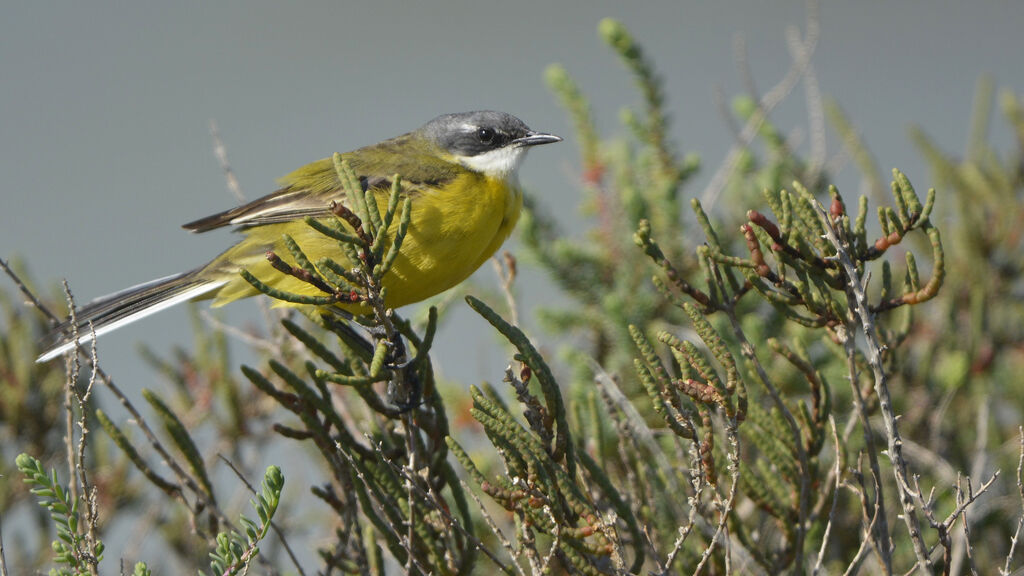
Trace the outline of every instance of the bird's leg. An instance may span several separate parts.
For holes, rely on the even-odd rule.
[[[403,413],[410,411],[422,404],[422,387],[413,358],[409,359],[404,340],[396,330],[389,331],[385,325],[370,325],[362,324],[367,321],[335,307],[324,307],[321,318],[327,327],[344,341],[359,357],[363,362],[370,363],[378,342],[384,341],[388,349],[385,366],[393,375],[389,378],[388,391],[389,400]],[[353,322],[365,331],[365,333],[352,326]],[[339,317],[347,321],[340,321]]]
[[[388,395],[390,400],[402,412],[408,412],[418,407],[422,402],[422,387],[416,369],[415,358],[409,358],[404,339],[393,327],[381,324],[376,326],[367,327],[375,347],[377,342],[384,341],[388,349],[385,365],[392,375],[388,385]]]

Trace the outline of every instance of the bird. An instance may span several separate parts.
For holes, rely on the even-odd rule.
[[[382,280],[387,308],[397,308],[435,296],[464,281],[499,249],[517,224],[523,203],[517,172],[530,147],[562,141],[554,134],[534,131],[512,114],[490,110],[443,114],[411,132],[340,155],[357,177],[363,190],[372,191],[380,206],[387,206],[394,177],[399,175],[401,194],[411,200],[408,230],[393,265]],[[311,227],[309,219],[335,222],[335,207],[347,201],[332,156],[307,164],[282,178],[276,191],[228,210],[182,225],[196,234],[230,226],[244,237],[208,263],[192,270],[140,284],[89,302],[70,317],[52,329],[36,362],[46,362],[104,334],[178,304],[194,300],[212,300],[213,308],[262,293],[241,275],[243,269],[264,284],[280,291],[308,295],[322,295],[314,286],[274,269],[267,253],[288,254],[285,236],[291,237],[312,263],[327,257],[348,268],[353,266],[337,242]],[[360,313],[358,302],[334,305],[354,314]]]

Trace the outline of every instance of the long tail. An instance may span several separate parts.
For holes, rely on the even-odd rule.
[[[75,315],[77,331],[73,330],[70,318],[56,327],[46,338],[46,351],[37,358],[37,362],[45,362],[101,335],[180,303],[200,297],[218,289],[226,284],[226,280],[213,280],[200,277],[200,269],[147,282],[94,300],[78,310]],[[72,336],[75,331],[78,335],[77,341]]]

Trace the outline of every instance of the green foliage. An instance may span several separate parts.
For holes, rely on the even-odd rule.
[[[266,471],[260,492],[250,502],[256,512],[259,519],[258,523],[244,516],[240,516],[240,522],[245,530],[245,537],[234,531],[222,532],[216,536],[217,548],[211,555],[211,575],[235,575],[247,571],[249,565],[259,553],[258,543],[265,538],[271,527],[271,522],[279,505],[285,477],[277,466],[270,466]]]
[[[0,293],[0,429],[5,430],[4,441],[0,443],[0,475],[7,477],[16,475],[14,462],[19,453],[40,454],[53,454],[63,449],[62,408],[65,379],[63,367],[59,363],[37,364],[31,356],[37,342],[48,329],[45,318],[22,305],[24,296],[3,289]],[[6,509],[21,496],[19,483],[0,483],[0,509]],[[17,262],[10,263],[0,260],[0,265],[24,276],[24,266]]]
[[[509,324],[480,300],[467,296],[468,303],[518,349],[517,358],[523,366],[518,377],[509,368],[505,380],[513,389],[523,408],[528,427],[521,425],[500,400],[475,387],[471,389],[473,404],[472,415],[483,427],[490,442],[500,449],[507,473],[495,482],[487,481],[464,450],[452,437],[446,439],[455,456],[483,491],[515,516],[518,532],[550,535],[552,540],[547,560],[554,554],[582,573],[599,573],[605,557],[612,556],[619,569],[624,569],[622,555],[613,537],[614,527],[603,522],[600,515],[604,506],[614,503],[633,536],[639,536],[636,522],[618,494],[589,457],[581,460],[575,449],[576,442],[571,438],[564,401],[551,370],[521,330]],[[643,562],[642,550],[634,548],[631,572],[638,570]],[[532,546],[523,552],[533,557],[540,557],[539,551]],[[529,389],[533,381],[540,390],[541,398]],[[578,470],[585,471],[590,480],[583,480]],[[535,537],[531,535],[521,539],[532,543]],[[640,547],[640,541],[637,537],[633,547]],[[601,489],[608,490],[608,494],[598,495]]]
[[[102,561],[104,546],[100,540],[92,541],[84,534],[79,515],[79,501],[70,494],[67,488],[59,483],[55,470],[47,473],[40,461],[26,454],[20,454],[16,460],[16,465],[24,477],[24,482],[32,487],[29,491],[38,498],[38,504],[49,512],[56,528],[57,539],[52,542],[54,561],[65,566],[53,569],[50,574],[67,575],[88,575],[94,573],[95,567]]]
[[[582,153],[583,210],[593,214],[597,224],[583,243],[567,240],[541,208],[528,201],[521,226],[523,242],[532,258],[551,273],[549,277],[578,303],[578,310],[539,310],[544,326],[556,332],[587,331],[597,354],[595,359],[607,369],[622,370],[630,365],[627,326],[646,318],[662,317],[671,322],[679,318],[646,280],[648,274],[644,262],[632,257],[634,250],[628,239],[642,219],[653,219],[658,226],[675,227],[678,223],[678,191],[699,166],[695,156],[677,160],[667,137],[669,126],[661,83],[645,54],[620,23],[606,19],[600,23],[600,33],[634,74],[644,96],[643,121],[631,110],[622,113],[639,147],[600,142],[586,96],[564,68],[553,64],[545,73],[550,87],[570,113]],[[681,244],[668,247],[671,256],[681,253]]]
[[[893,170],[890,205],[878,208],[878,231],[873,238],[869,226],[868,197],[861,197],[853,211],[816,162],[803,160],[781,136],[756,97],[740,97],[733,102],[737,120],[758,128],[752,134],[764,150],[764,160],[752,146],[742,148],[723,188],[734,206],[749,206],[717,215],[695,199],[690,203],[704,245],[686,249],[694,243],[673,193],[656,193],[686,184],[686,170],[664,168],[686,164],[678,160],[659,132],[650,130],[652,122],[663,124],[665,102],[654,67],[619,23],[602,21],[601,34],[628,66],[644,96],[645,112],[623,114],[628,141],[601,141],[588,102],[567,71],[554,65],[548,72],[549,83],[574,119],[583,159],[584,192],[591,204],[594,227],[582,243],[565,240],[537,206],[526,224],[525,244],[554,280],[574,297],[571,304],[545,313],[550,327],[574,337],[567,355],[574,365],[570,396],[583,399],[608,374],[631,401],[637,413],[612,409],[601,416],[580,418],[574,437],[591,438],[589,452],[608,455],[625,444],[649,460],[679,461],[623,431],[659,424],[681,441],[691,443],[691,472],[705,482],[686,494],[692,503],[706,498],[729,511],[725,522],[745,553],[764,572],[800,571],[808,566],[808,554],[827,551],[818,561],[849,559],[860,543],[858,501],[875,530],[867,537],[877,550],[889,550],[891,529],[883,510],[870,513],[875,501],[903,491],[916,508],[903,508],[910,532],[891,553],[880,551],[876,557],[886,572],[915,559],[916,546],[948,545],[944,531],[960,518],[958,512],[940,521],[936,503],[909,485],[902,453],[889,455],[895,471],[886,473],[877,459],[877,442],[899,431],[890,427],[892,405],[905,406],[915,382],[930,370],[913,370],[904,381],[885,377],[895,370],[911,372],[921,339],[909,308],[940,297],[953,261],[931,215],[936,206],[936,190],[919,195],[904,173]],[[723,563],[712,542],[686,529],[679,540],[680,519],[695,513],[712,526],[724,519],[693,509],[664,515],[666,507],[636,508],[655,549],[675,548],[687,568]],[[653,482],[642,476],[645,458],[619,457],[620,474],[641,476],[643,490],[662,503],[678,494],[673,484]],[[873,169],[874,164],[835,106],[829,110],[860,166]],[[650,272],[623,256],[631,237],[658,271],[649,285],[634,280]],[[947,344],[942,349],[952,372],[967,384],[960,346]],[[859,499],[834,491],[836,481],[859,483]],[[881,328],[872,345],[857,349],[856,343],[875,323]],[[597,423],[608,417],[619,422],[619,433],[609,438]],[[984,273],[955,276],[980,294],[986,287],[970,280]],[[1001,203],[1010,207],[1020,185],[1007,185]],[[849,413],[841,436],[828,422]],[[904,433],[920,438],[921,428],[899,420]],[[970,257],[975,268],[992,265],[985,253]],[[972,211],[991,210],[977,201],[980,189],[969,197]],[[1006,165],[986,156],[990,170],[1006,174]],[[923,522],[934,531],[930,545],[918,533]],[[887,427],[875,430],[869,419],[880,412]],[[933,335],[954,338],[958,335],[937,325]],[[872,283],[873,291],[859,289],[867,277],[881,278]],[[854,385],[847,390],[829,383],[845,379]],[[985,234],[1003,240],[1006,227]],[[866,446],[851,434],[861,426]],[[1010,335],[1004,343],[1021,341],[1020,331]],[[731,485],[723,486],[722,470],[729,471]],[[1013,429],[1003,429],[1000,438],[1014,438]],[[1012,118],[1013,99],[1003,97]],[[633,359],[621,357],[623,350],[634,350]],[[919,553],[915,562],[922,568],[927,562]],[[871,457],[850,462],[848,454]],[[625,500],[640,501],[635,489]],[[875,173],[866,176],[872,183],[881,179]],[[1018,411],[1008,422],[1022,421]],[[724,232],[738,226],[740,235]]]
[[[364,193],[345,162],[337,155],[335,166],[349,200],[348,208],[336,204],[336,225],[308,224],[335,240],[360,268],[349,270],[327,258],[311,265],[295,245],[291,250],[295,265],[281,264],[278,269],[319,288],[333,304],[353,297],[367,304],[370,313],[355,318],[326,309],[310,314],[311,328],[286,320],[284,328],[312,358],[298,364],[272,359],[268,363],[271,375],[243,365],[243,373],[256,387],[298,418],[298,425],[276,425],[276,431],[289,438],[313,443],[327,465],[333,482],[312,488],[313,494],[338,516],[341,525],[332,546],[319,549],[326,567],[348,571],[357,566],[376,565],[381,545],[411,573],[457,572],[471,566],[476,552],[467,538],[471,518],[463,490],[446,459],[448,424],[443,405],[434,391],[433,373],[428,354],[437,325],[437,311],[431,308],[422,337],[409,324],[384,306],[382,280],[399,250],[409,224],[409,200],[400,203],[401,180],[395,177],[387,207],[382,209],[373,193]],[[358,398],[372,414],[356,418],[334,401],[339,397]],[[293,302],[296,295],[280,294],[254,282],[256,287],[271,296]],[[447,528],[451,522],[461,522],[463,532]],[[343,232],[342,220],[356,233]],[[327,344],[326,336],[337,337],[336,344]],[[395,462],[410,462],[407,470]],[[456,510],[458,521],[451,517],[451,509]],[[340,346],[341,356],[332,350]]]
[[[213,489],[205,465],[198,449],[187,429],[178,417],[157,394],[149,390],[143,390],[143,396],[153,409],[163,424],[166,431],[185,459],[193,475],[198,479],[202,488],[213,501]]]

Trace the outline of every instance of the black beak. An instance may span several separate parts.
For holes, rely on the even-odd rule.
[[[524,147],[560,142],[562,138],[552,134],[530,131],[526,136],[513,140],[511,143]]]

